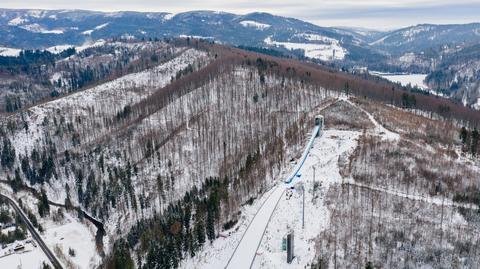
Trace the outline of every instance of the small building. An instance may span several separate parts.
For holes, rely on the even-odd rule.
[[[324,123],[324,117],[321,115],[317,115],[315,118],[315,126],[319,126],[320,127],[318,133],[317,132],[316,137],[319,137],[320,135],[321,130],[323,129]]]
[[[25,246],[22,244],[18,244],[14,247],[14,251],[17,252],[25,249]]]
[[[317,115],[315,118],[315,126],[321,126],[322,129],[324,122],[324,117],[321,115]]]
[[[287,238],[286,242],[287,248],[287,263],[291,264],[295,256],[294,255],[294,234],[293,229],[291,232],[287,234]]]
[[[370,71],[368,71],[368,67],[360,66],[354,66],[351,71],[351,73],[356,74],[366,74]]]

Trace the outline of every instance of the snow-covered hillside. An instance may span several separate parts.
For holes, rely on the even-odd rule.
[[[377,72],[371,71],[370,74],[380,76],[392,82],[401,84],[403,86],[411,85],[413,87],[417,87],[420,89],[424,90],[428,90],[428,87],[425,82],[426,74],[393,74]]]
[[[304,51],[305,57],[322,60],[322,61],[343,60],[347,54],[347,50],[342,47],[337,40],[320,38],[320,39],[316,36],[310,36],[312,35],[306,37],[314,40],[311,41],[315,41],[320,40],[326,42],[327,40],[327,44],[307,43],[279,42],[274,40],[270,37],[264,40],[264,43],[268,45],[280,46],[290,50],[300,50]]]
[[[10,141],[21,158],[33,155],[44,147],[45,139],[52,132],[57,133],[55,141],[58,152],[76,151],[78,144],[71,140],[65,139],[65,134],[59,134],[60,130],[54,126],[57,118],[65,124],[65,120],[82,119],[86,125],[82,132],[82,143],[86,148],[89,143],[97,143],[100,132],[108,136],[109,128],[103,121],[107,118],[115,118],[118,112],[123,110],[125,106],[132,105],[144,99],[157,89],[171,83],[180,71],[205,65],[209,61],[207,55],[203,52],[192,49],[180,48],[172,48],[177,57],[146,70],[126,75],[119,78],[81,92],[75,93],[66,97],[30,108],[26,113],[22,114],[30,127],[28,132],[20,132]],[[89,268],[97,266],[102,261],[96,246],[95,236],[96,228],[84,220],[80,221],[75,217],[65,212],[61,221],[37,217],[45,230],[44,239],[48,245],[65,265],[70,264],[76,268]],[[47,191],[49,200],[63,205],[67,199],[81,200],[74,191],[68,192],[70,188],[74,189],[78,181],[72,173],[60,172],[48,180],[49,184],[42,185],[29,183],[38,190],[43,189]],[[23,199],[25,206],[34,213],[37,209],[35,199],[25,194],[21,196],[18,192],[15,197]],[[108,228],[108,233],[103,243],[106,250],[111,247],[109,237],[117,233],[115,221]],[[120,165],[114,156],[105,158],[106,165]],[[110,216],[116,220],[119,211]],[[61,74],[53,80],[62,79]],[[77,254],[69,255],[74,250]],[[89,118],[94,121],[87,123]]]
[[[240,24],[245,27],[251,27],[259,30],[263,30],[267,29],[271,27],[271,25],[260,23],[255,21],[245,20],[246,21],[241,21]]]
[[[0,56],[18,56],[20,54],[21,50],[21,49],[10,48],[4,47],[0,47]]]

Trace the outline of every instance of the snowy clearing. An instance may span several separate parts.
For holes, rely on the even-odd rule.
[[[370,74],[384,78],[392,82],[401,84],[402,86],[406,86],[410,85],[410,86],[419,88],[421,90],[429,92],[431,94],[440,96],[444,97],[445,95],[443,93],[437,92],[429,88],[429,87],[425,82],[425,80],[428,75],[429,74],[394,74],[378,72],[374,71],[370,71]]]
[[[67,213],[65,216],[65,220],[60,224],[49,221],[50,222],[45,223],[46,228],[42,237],[50,249],[54,251],[60,261],[65,264],[70,264],[75,266],[75,268],[92,268],[99,264],[101,260],[101,258],[96,250],[95,237],[96,228],[88,223],[83,224],[71,216]],[[75,255],[73,256],[69,255],[70,248],[74,251]],[[59,254],[58,250],[59,250],[63,253]]]
[[[83,35],[91,35],[94,31],[102,29],[109,25],[109,23],[105,23],[100,25],[99,25],[95,27],[93,28],[95,29],[87,30],[82,32]]]
[[[48,259],[45,255],[41,249],[36,243],[31,243],[33,242],[31,238],[21,241],[17,241],[13,243],[8,245],[5,249],[0,249],[0,268],[11,269],[9,268],[36,269],[41,268],[41,264],[45,263],[52,266]],[[13,248],[19,244],[25,245],[25,250],[15,252]]]
[[[167,21],[172,19],[176,14],[174,13],[168,13],[170,14],[166,14],[163,18],[164,21]]]
[[[71,48],[75,47],[73,45],[69,45],[65,44],[67,45],[59,45],[47,48],[46,51],[48,51],[54,54],[58,54],[70,48]]]
[[[305,57],[323,60],[324,61],[339,60],[343,60],[347,54],[347,50],[340,46],[339,42],[334,42],[330,44],[324,44],[302,43],[282,42],[274,41],[270,36],[263,41],[268,45],[282,46],[290,50],[303,50]]]
[[[297,34],[294,36],[298,37],[303,38],[310,41],[320,41],[328,43],[338,43],[338,40],[328,37],[316,34],[306,33],[300,33],[302,34]]]
[[[0,56],[10,56],[14,57],[19,56],[20,52],[22,51],[21,49],[11,48],[4,47],[0,47]]]
[[[21,28],[34,33],[51,34],[62,34],[65,32],[61,29],[51,29],[53,30],[46,29],[40,25],[36,23],[32,24],[31,24],[20,26],[20,28]]]
[[[82,34],[85,35],[91,35],[92,34],[94,30],[85,30],[87,31],[83,31]]]
[[[407,86],[409,84],[413,87],[417,87],[423,90],[428,90],[428,86],[426,85],[424,81],[427,76],[427,74],[395,74],[376,72],[372,71],[371,74],[374,75],[379,76],[395,83],[399,83],[403,86]]]
[[[108,22],[97,26],[93,29],[98,30],[99,30],[103,28],[104,28],[110,24]]]
[[[17,26],[26,22],[28,22],[28,19],[26,19],[19,17],[17,17],[13,19],[8,22],[8,25],[13,26]]]
[[[255,21],[245,20],[247,21],[241,21],[240,24],[245,27],[256,28],[254,29],[261,30],[265,30],[270,28],[271,26],[272,25],[260,23]]]

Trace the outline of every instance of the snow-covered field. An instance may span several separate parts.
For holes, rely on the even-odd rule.
[[[62,34],[64,33],[63,29],[47,29],[36,23],[32,23],[34,24],[31,24],[20,26],[19,27],[31,32],[35,33],[52,34]]]
[[[339,42],[336,39],[328,44],[302,43],[280,42],[273,40],[270,36],[264,40],[264,44],[278,46],[282,46],[290,50],[295,50],[299,49],[304,51],[305,57],[323,60],[324,61],[339,60],[343,60],[347,54],[347,50],[340,46]]]
[[[379,76],[388,80],[395,83],[399,83],[403,86],[406,86],[410,84],[412,87],[416,87],[420,89],[421,90],[429,92],[431,94],[441,96],[445,96],[442,93],[431,90],[425,82],[425,80],[428,75],[426,74],[394,74],[371,71],[370,74],[374,75]]]
[[[63,45],[59,45],[46,48],[45,50],[50,52],[54,54],[58,54],[69,48],[75,48],[77,52],[81,52],[89,48],[101,46],[105,44],[107,42],[102,39],[101,39],[94,42],[87,42],[84,44],[79,46],[69,45],[67,44]],[[17,48],[0,47],[0,56],[9,56],[14,57],[19,56],[19,55],[22,50]]]
[[[32,239],[31,238],[21,241],[17,241],[14,243],[9,245],[4,249],[0,249],[0,268],[5,269],[13,269],[17,268],[26,269],[39,269],[43,263],[45,263],[52,266],[47,257],[43,252],[39,246],[31,241]],[[21,244],[25,246],[25,250],[15,252],[13,249],[17,244]],[[29,243],[26,242],[29,241]]]
[[[90,30],[87,30],[81,33],[84,35],[91,35],[94,31],[102,29],[109,25],[109,23],[106,23],[99,25]]]
[[[270,28],[271,26],[271,25],[260,23],[255,21],[245,20],[246,21],[241,21],[240,24],[245,27],[249,27],[254,28],[258,30],[265,30]]]
[[[411,84],[412,86],[416,86],[424,90],[428,89],[428,87],[425,83],[424,81],[427,76],[426,74],[410,74],[406,75],[383,75],[382,77],[394,82],[402,84],[404,86]]]
[[[81,223],[69,214],[65,214],[65,220],[61,223],[56,223],[49,221],[45,223],[46,228],[44,234],[41,235],[48,247],[56,254],[58,259],[64,264],[72,265],[76,268],[92,268],[99,264],[101,260],[101,258],[96,250],[95,237],[96,228],[91,223]],[[70,249],[74,251],[74,255],[69,254]],[[61,255],[59,252],[60,249]]]
[[[334,43],[338,42],[337,40],[329,37],[316,34],[306,33],[300,33],[302,34],[297,34],[294,36],[298,37],[303,38],[310,41],[320,41],[328,43]]]
[[[105,45],[107,43],[104,39],[99,39],[94,42],[90,41],[91,42],[86,42],[83,44],[79,46],[69,45],[67,44],[63,45],[59,45],[47,48],[45,49],[48,51],[52,53],[57,54],[62,52],[67,49],[71,48],[75,48],[76,52],[81,52],[89,48],[97,47]]]
[[[409,84],[413,87],[417,87],[423,90],[428,90],[428,86],[426,85],[424,81],[427,76],[427,74],[401,74],[401,75],[385,73],[375,72],[372,71],[371,74],[374,75],[379,76],[395,83],[399,83],[403,86],[407,86]]]
[[[21,50],[19,49],[3,47],[0,47],[0,56],[18,56],[20,54]]]

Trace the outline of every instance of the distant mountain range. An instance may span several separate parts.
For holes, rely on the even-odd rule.
[[[119,37],[133,37],[137,38],[183,36],[201,37],[235,45],[257,46],[280,45],[287,42],[286,46],[295,47],[295,43],[312,44],[336,44],[348,51],[348,47],[358,47],[395,55],[438,47],[447,44],[459,44],[480,42],[480,23],[461,25],[419,25],[388,32],[381,32],[358,28],[342,28],[322,27],[296,19],[277,16],[266,13],[253,13],[242,15],[222,12],[204,11],[196,11],[174,14],[160,12],[152,13],[130,12],[102,12],[78,10],[22,10],[0,9],[0,44],[6,47],[25,48],[47,47],[66,44],[79,45],[92,39]],[[334,58],[343,58],[338,55]]]
[[[418,51],[425,50],[439,46],[446,45],[461,45],[480,42],[480,23],[471,23],[473,24],[441,25],[424,24],[405,28],[385,33],[376,40],[368,44],[375,48],[384,50],[392,54],[402,54],[406,52]]]
[[[194,11],[176,14],[161,12],[103,12],[79,10],[22,10],[0,9],[0,55],[15,55],[19,49],[33,49],[40,48],[78,46],[100,39],[119,38],[127,39],[132,38],[140,39],[186,36],[208,39],[231,45],[273,49],[286,54],[301,57],[306,57],[325,62],[333,62],[337,65],[347,68],[362,67],[385,72],[429,73],[434,71],[444,58],[451,54],[480,43],[480,23],[457,25],[438,25],[424,24],[386,32],[357,28],[335,27],[322,27],[301,20],[264,13],[252,13],[244,15],[210,11]]]

